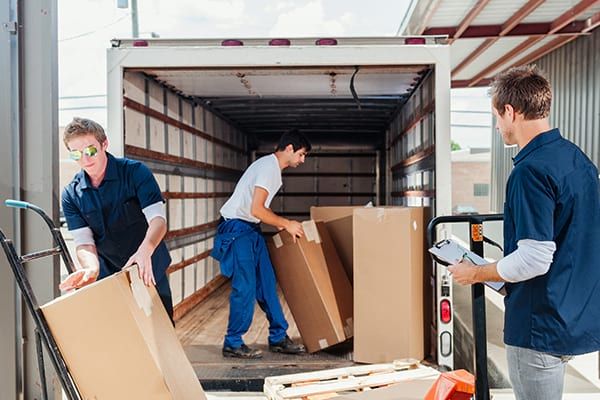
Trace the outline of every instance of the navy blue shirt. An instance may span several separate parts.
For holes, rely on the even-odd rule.
[[[525,281],[506,284],[504,340],[506,344],[532,349],[557,355],[573,355],[600,350],[600,200],[598,170],[583,152],[575,145],[562,137],[558,129],[554,129],[537,136],[521,150],[513,160],[514,166],[507,183],[504,213],[504,250],[506,255],[517,249],[517,242],[525,238],[540,241],[554,241],[557,246],[548,273]]]
[[[69,230],[88,227],[92,230],[100,261],[100,279],[121,270],[123,266],[136,251],[143,240],[148,228],[148,224],[141,210],[147,206],[164,201],[159,187],[150,170],[140,162],[123,158],[116,158],[107,152],[108,159],[105,176],[98,189],[93,187],[86,173],[82,170],[76,174],[73,180],[65,188],[62,195],[62,206]],[[163,278],[171,260],[169,253],[163,240],[152,255],[153,272],[157,282]]]

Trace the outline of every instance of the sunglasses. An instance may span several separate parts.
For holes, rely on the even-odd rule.
[[[88,146],[82,150],[70,150],[69,155],[70,159],[77,161],[78,161],[82,159],[84,155],[91,157],[95,156],[98,152],[97,146],[91,145],[89,146]]]

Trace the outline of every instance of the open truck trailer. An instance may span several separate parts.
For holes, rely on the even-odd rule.
[[[114,40],[108,52],[108,133],[112,153],[140,160],[150,167],[158,180],[167,203],[168,231],[166,239],[173,261],[168,271],[175,309],[175,319],[184,320],[187,332],[214,326],[209,335],[219,351],[225,327],[208,320],[217,311],[227,314],[227,295],[217,263],[209,257],[221,208],[244,170],[255,158],[273,151],[279,136],[288,129],[297,128],[306,134],[314,147],[302,167],[283,172],[283,186],[270,207],[278,214],[298,220],[308,219],[310,206],[389,205],[430,207],[433,215],[449,215],[451,206],[450,171],[450,53],[443,37],[318,39],[172,40]],[[425,270],[428,277],[426,308],[429,330],[425,335],[431,361],[453,368],[453,320],[441,316],[441,302],[451,307],[452,287],[445,281],[443,267],[433,264]],[[338,352],[290,358],[266,358],[259,368],[265,373],[280,374],[274,367],[291,366],[298,370],[328,367],[350,362],[347,354]],[[220,385],[207,385],[219,364],[225,363],[219,353],[197,355],[209,362],[211,373],[197,372],[209,391]],[[228,374],[244,368],[230,365]],[[240,385],[238,389],[257,388]]]

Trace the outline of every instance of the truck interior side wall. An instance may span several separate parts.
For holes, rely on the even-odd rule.
[[[387,142],[388,177],[391,181],[391,189],[388,193],[387,203],[392,205],[409,206],[434,206],[435,192],[435,110],[434,95],[435,91],[433,73],[428,73],[424,78],[392,122],[387,132]]]
[[[275,135],[248,134],[238,129],[238,121],[224,118],[219,111],[174,87],[161,83],[152,76],[141,71],[126,71],[124,77],[124,155],[142,160],[153,170],[167,203],[168,228],[167,241],[173,259],[169,275],[177,318],[203,299],[201,295],[223,280],[214,260],[208,256],[211,249],[220,208],[232,191],[238,178],[251,160],[274,151]],[[423,66],[405,95],[380,131],[349,135],[345,140],[334,139],[325,131],[311,136],[313,149],[303,166],[284,170],[282,189],[271,205],[274,211],[287,217],[299,220],[308,219],[310,206],[333,206],[364,205],[371,201],[374,205],[434,206],[435,192],[435,161],[434,74],[431,67]],[[425,280],[425,310],[431,309],[432,286],[429,275]],[[332,125],[348,116],[348,107],[331,115]],[[303,103],[304,99],[290,95],[280,100]],[[432,327],[429,317],[426,332]],[[302,119],[302,123],[310,125],[311,121]],[[265,226],[266,233],[274,230]]]
[[[173,261],[168,271],[176,317],[194,305],[199,299],[197,294],[220,278],[218,264],[208,256],[213,244],[214,230],[219,218],[219,209],[232,192],[237,179],[248,163],[246,138],[239,130],[201,106],[195,104],[168,87],[161,85],[141,72],[124,72],[124,106],[125,156],[144,161],[154,172],[166,200],[168,231],[166,239]]]

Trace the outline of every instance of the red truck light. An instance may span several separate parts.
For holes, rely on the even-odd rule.
[[[408,45],[422,45],[426,44],[426,38],[417,37],[414,37],[410,38],[405,38],[404,42]]]
[[[446,324],[450,322],[452,318],[452,313],[450,301],[447,299],[443,299],[440,303],[440,321]]]
[[[271,46],[289,46],[291,43],[292,42],[288,39],[271,39],[268,44]]]
[[[336,39],[330,38],[324,38],[316,40],[315,44],[318,45],[337,45],[338,43]]]
[[[148,47],[148,41],[144,40],[134,40],[133,43],[133,47]]]
[[[231,39],[226,39],[228,40],[223,40],[221,43],[222,46],[243,46],[243,41],[239,40]]]

